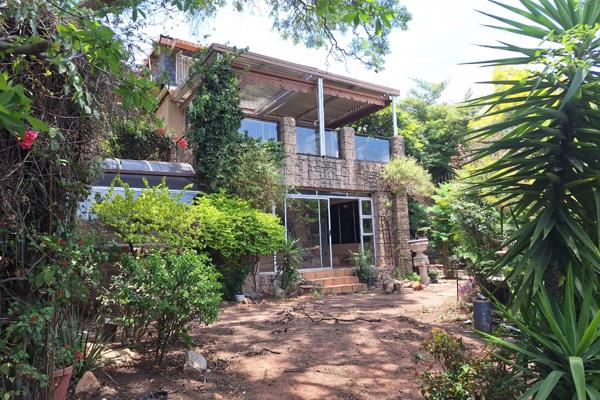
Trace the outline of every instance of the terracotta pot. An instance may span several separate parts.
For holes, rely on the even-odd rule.
[[[73,365],[65,368],[54,371],[53,376],[53,385],[54,389],[53,396],[53,400],[64,400],[66,399],[71,377],[73,373]]]

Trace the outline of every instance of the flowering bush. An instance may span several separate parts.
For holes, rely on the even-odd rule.
[[[38,136],[38,132],[37,132],[33,130],[26,130],[22,138],[18,136],[19,145],[21,149],[26,150],[30,149],[33,145],[34,141],[36,140]]]
[[[458,289],[459,297],[459,307],[465,309],[471,309],[474,299],[477,295],[479,291],[479,286],[475,277],[470,277],[466,282],[461,284]]]

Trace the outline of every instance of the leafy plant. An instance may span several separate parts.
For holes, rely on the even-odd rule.
[[[411,272],[409,273],[404,275],[403,278],[412,282],[420,282],[421,278],[419,274],[415,272]]]
[[[354,252],[350,254],[350,261],[354,269],[354,274],[358,277],[360,282],[371,284],[377,279],[377,270],[373,264],[373,258],[371,252],[368,250],[361,250],[355,253]]]
[[[282,287],[284,292],[288,293],[296,288],[302,280],[302,275],[299,271],[303,263],[302,253],[302,249],[300,248],[298,239],[296,239],[288,235],[281,249],[277,254],[277,272],[273,280],[274,282],[281,273]]]
[[[231,65],[237,54],[219,55],[210,63],[205,62],[206,52],[200,52],[190,74],[194,76],[202,76],[202,83],[192,101],[192,106],[188,113],[191,126],[186,136],[198,147],[195,155],[199,181],[203,182],[210,192],[221,192],[250,201],[253,206],[264,209],[269,208],[275,202],[280,202],[283,197],[282,179],[280,173],[283,155],[279,144],[274,142],[261,143],[239,131],[243,115],[238,90],[238,79]]]
[[[508,251],[491,272],[498,272],[510,265],[509,281],[514,289],[511,311],[504,315],[521,330],[517,343],[490,338],[516,354],[515,367],[523,370],[533,365],[534,374],[527,395],[540,399],[576,398],[580,400],[599,398],[598,388],[598,303],[600,257],[599,242],[600,195],[597,182],[600,170],[596,149],[600,143],[599,128],[600,87],[597,70],[600,64],[598,35],[600,31],[600,8],[597,1],[554,0],[536,2],[521,0],[517,6],[494,2],[511,13],[512,17],[488,15],[502,24],[496,28],[519,35],[522,44],[534,39],[537,44],[531,47],[503,43],[495,48],[518,54],[502,59],[481,62],[485,65],[531,66],[531,72],[521,79],[493,83],[506,85],[506,89],[475,100],[470,104],[488,108],[484,116],[503,115],[504,120],[475,130],[474,140],[495,140],[478,150],[476,158],[495,157],[495,161],[474,173],[489,177],[475,186],[497,197],[497,203],[509,208],[512,218],[526,220],[506,242]]]
[[[422,344],[422,348],[432,356],[440,365],[441,371],[426,370],[420,377],[421,383],[421,392],[425,399],[438,400],[460,399],[465,400],[485,399],[490,400],[506,400],[520,398],[525,386],[518,379],[516,374],[503,362],[488,355],[481,357],[474,357],[467,354],[462,339],[435,327],[431,332],[429,336]]]
[[[393,191],[406,191],[407,194],[413,197],[420,198],[428,197],[433,193],[434,187],[431,176],[423,167],[421,167],[415,159],[411,157],[404,157],[394,159],[385,165],[382,175],[383,179],[388,187]]]
[[[112,136],[109,142],[109,152],[111,157],[126,159],[147,160],[168,161],[169,151],[175,144],[171,133],[167,131],[157,119],[143,115],[131,115],[112,121],[111,126]]]
[[[189,321],[196,320],[208,324],[216,320],[219,304],[221,300],[221,286],[219,282],[219,274],[205,255],[198,254],[190,250],[186,250],[179,254],[167,251],[154,251],[144,257],[136,258],[130,255],[125,256],[121,266],[121,272],[113,277],[111,286],[104,296],[104,304],[115,312],[113,320],[123,324],[126,339],[132,343],[138,343],[140,339],[147,337],[152,323],[157,334],[152,336],[156,362],[161,365],[168,344],[177,338],[188,340]]]

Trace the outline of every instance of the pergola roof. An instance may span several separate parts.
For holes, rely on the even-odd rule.
[[[241,106],[246,115],[268,119],[283,117],[294,117],[299,125],[315,126],[318,120],[317,93],[317,83],[319,78],[323,78],[324,86],[325,124],[327,128],[337,128],[386,107],[390,102],[392,97],[400,95],[398,90],[331,73],[314,68],[250,52],[244,52],[234,59],[233,66],[239,77]],[[194,77],[184,83],[173,92],[172,99],[177,102],[187,103],[195,89],[201,82],[201,77]],[[212,44],[209,48],[206,61],[210,62],[219,54],[234,52],[233,48],[218,44]]]

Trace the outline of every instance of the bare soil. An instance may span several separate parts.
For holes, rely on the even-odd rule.
[[[420,343],[434,326],[443,328],[464,337],[468,349],[481,348],[481,343],[463,322],[469,316],[456,309],[456,281],[440,280],[440,284],[433,284],[420,291],[404,288],[402,293],[388,295],[377,289],[361,294],[332,296],[321,299],[307,296],[283,302],[265,301],[261,303],[225,306],[217,323],[208,327],[196,325],[192,329],[193,349],[202,353],[208,359],[209,369],[203,373],[183,370],[185,355],[183,347],[173,349],[167,356],[167,366],[159,371],[153,365],[150,354],[140,350],[140,358],[126,365],[107,367],[95,373],[103,386],[101,399],[136,399],[155,390],[167,390],[170,399],[291,399],[345,399],[420,399],[417,375],[433,363],[420,350]]]

